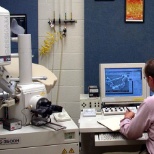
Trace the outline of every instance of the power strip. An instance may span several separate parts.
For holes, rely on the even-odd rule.
[[[83,109],[93,108],[97,110],[95,111],[100,111],[101,109],[101,102],[100,97],[89,97],[89,94],[80,94],[80,110],[83,111]]]

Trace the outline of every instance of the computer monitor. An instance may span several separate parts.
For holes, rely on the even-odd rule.
[[[149,96],[153,96],[154,95],[154,91],[151,91],[149,87],[147,87],[147,98]]]
[[[150,96],[153,96],[154,94],[154,92],[152,91],[150,91]]]
[[[144,69],[145,63],[112,63],[108,64],[100,64],[99,72],[100,88],[100,96],[102,100],[102,102],[115,103],[131,103],[142,102],[147,95],[147,85],[146,80],[144,77]]]

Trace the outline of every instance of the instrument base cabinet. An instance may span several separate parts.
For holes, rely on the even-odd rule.
[[[12,131],[9,131],[5,129],[4,130],[1,124],[0,127],[0,154],[79,154],[79,130],[77,126],[71,118],[69,121],[61,122],[57,123],[65,127],[65,129],[63,129],[56,131],[54,129],[44,126],[37,127],[32,125],[26,126],[24,126],[20,129]],[[52,123],[56,123],[55,119],[54,119],[53,115],[50,116]]]
[[[66,153],[73,154],[79,154],[79,144],[77,143],[70,143],[72,144],[67,144],[53,145],[47,146],[31,147],[26,148],[12,149],[0,150],[0,154],[26,154],[30,153],[28,154],[68,154]]]

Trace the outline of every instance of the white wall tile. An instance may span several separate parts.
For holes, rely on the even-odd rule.
[[[84,37],[82,36],[67,36],[67,37],[63,39],[63,50],[65,50],[62,52],[67,53],[84,53]],[[45,44],[43,43],[46,38],[44,37],[39,37],[39,49]],[[56,50],[57,47],[54,47],[53,46],[49,52],[51,55],[49,56],[54,56],[52,55],[53,49],[54,51],[54,53],[59,53],[62,51],[60,50]],[[54,46],[57,46],[58,43],[59,49],[60,49],[62,45],[61,43],[59,43],[55,42]],[[55,48],[55,51],[54,49]]]
[[[48,1],[46,0],[38,0],[38,4],[46,3]]]
[[[83,73],[84,74],[83,70],[62,70],[61,73],[60,81],[58,80],[56,84],[57,87],[57,85],[64,86],[83,86],[84,82],[83,77],[84,77]],[[60,73],[60,71],[54,70],[54,71],[53,73],[57,76],[55,77],[59,77]]]
[[[39,55],[39,64],[44,66],[48,68],[50,67],[48,66],[49,64],[49,56],[48,55],[42,56]]]
[[[56,0],[54,0],[46,0],[48,4],[49,3],[54,3],[52,2]]]
[[[61,102],[79,102],[80,100],[80,94],[83,93],[83,86],[60,86],[59,89],[59,93],[56,92],[58,92],[58,88],[56,85],[52,90],[52,102],[55,103],[57,102],[57,97],[58,99],[58,103]],[[58,98],[57,96],[58,93]]]
[[[72,8],[72,18],[77,20],[80,19],[81,20],[82,19],[83,21],[84,17],[84,5],[81,3],[73,3]],[[79,10],[80,10],[80,11],[79,12]]]
[[[67,53],[84,53],[84,37],[82,36],[70,36],[68,35],[65,42],[66,42],[64,45],[64,52]]]
[[[55,75],[59,77],[60,61],[61,53],[62,51],[62,63],[61,72],[60,83],[58,80],[55,86],[48,95],[48,97],[52,102],[53,104],[57,103],[56,101],[58,100],[58,105],[63,106],[77,124],[79,119],[80,109],[80,95],[84,90],[84,0],[72,0],[72,13],[73,19],[77,20],[77,23],[69,24],[65,25],[63,23],[61,26],[61,31],[66,26],[67,30],[66,37],[62,41],[60,40],[54,43],[54,45],[49,52],[49,54],[43,56],[39,56],[39,63],[45,66],[51,70]],[[38,2],[39,6],[38,10],[39,18],[38,24],[39,46],[39,50],[44,45],[43,41],[45,40],[48,32],[54,34],[53,28],[50,27],[48,22],[50,18],[52,21],[54,8],[53,5],[53,0],[39,0]],[[59,31],[59,26],[60,25],[56,24],[55,28],[58,33]],[[54,11],[59,13],[59,7]],[[58,15],[56,21],[59,17]],[[57,96],[58,93],[58,98]]]
[[[45,39],[45,37],[39,37],[38,42],[39,46],[39,50],[43,44],[43,42]]]
[[[39,36],[39,37],[44,36],[48,35],[47,34],[47,32],[53,32],[53,28],[52,30],[48,23],[48,20],[39,20],[38,24]]]
[[[72,0],[73,3],[84,3],[84,0]]]
[[[82,20],[77,20],[77,23],[70,25],[72,24],[68,24],[67,27],[68,31],[67,29],[67,35],[70,36],[84,36],[84,21]]]
[[[49,19],[53,19],[53,6],[48,4],[49,3],[39,3],[38,5],[39,9],[38,7],[39,11],[38,14],[39,20],[42,19],[47,19],[45,20]]]
[[[62,59],[61,56],[61,54],[59,54],[55,53],[54,56],[54,63],[52,67],[52,57],[48,57],[50,58],[49,61],[49,69],[53,69],[52,68],[56,69],[60,69],[61,66],[61,69],[68,69],[66,70],[71,69],[71,70],[73,69],[77,70],[78,69],[83,69],[84,67],[84,62],[83,64],[84,57],[83,59],[83,54],[80,53],[68,54],[67,53],[62,55]],[[61,64],[62,62],[62,66]]]

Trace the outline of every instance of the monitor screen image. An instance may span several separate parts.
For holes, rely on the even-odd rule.
[[[105,95],[108,96],[142,96],[142,69],[140,68],[106,68],[105,71]]]
[[[144,98],[146,98],[146,92],[147,86],[145,78],[144,80],[144,75],[143,71],[145,64],[143,63],[117,63],[113,64],[100,64],[100,70],[99,75],[100,73],[100,95],[102,99],[102,101],[107,102],[125,102],[125,101],[129,102],[134,101],[134,102],[139,101],[143,101]]]

